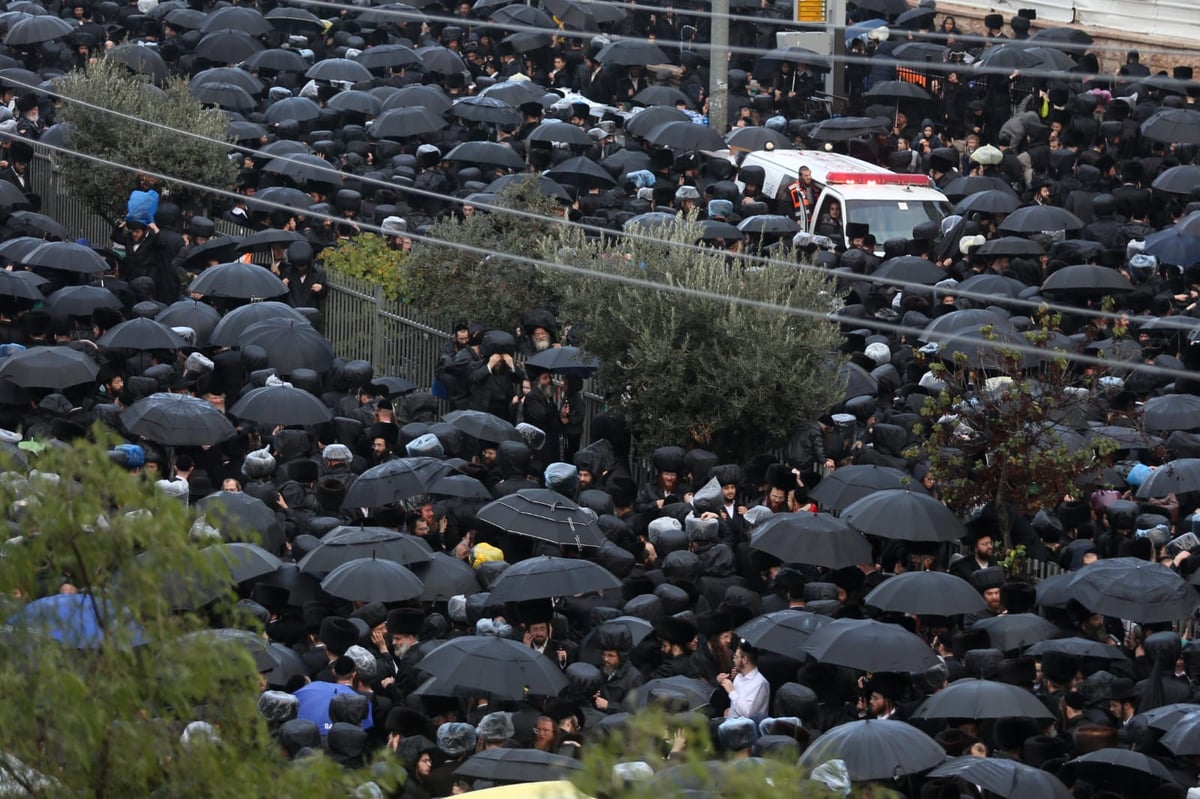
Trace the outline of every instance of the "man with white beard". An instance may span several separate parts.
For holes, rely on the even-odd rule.
[[[642,675],[628,663],[628,656],[632,646],[632,638],[625,628],[614,625],[604,625],[598,629],[596,635],[598,645],[602,653],[602,672],[606,681],[592,699],[597,710],[607,713],[621,712],[623,703],[630,691],[640,686],[644,681]]]
[[[546,435],[546,443],[543,449],[543,458],[548,457],[550,461],[559,460],[561,430],[564,423],[564,415],[556,400],[556,391],[550,372],[543,372],[536,373],[532,366],[528,370],[532,383],[531,389],[523,400],[522,420],[544,431]]]

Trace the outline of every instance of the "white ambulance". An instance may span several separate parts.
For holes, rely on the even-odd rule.
[[[829,211],[836,203],[840,208],[840,225],[844,241],[846,223],[860,223],[868,226],[880,252],[885,241],[895,238],[910,239],[913,228],[920,223],[930,221],[939,222],[952,211],[952,205],[926,175],[896,173],[871,163],[845,155],[822,151],[765,150],[748,153],[740,166],[761,166],[766,174],[762,193],[769,198],[779,197],[779,190],[797,180],[799,169],[804,165],[811,170],[817,193],[816,201],[811,208],[800,207],[796,219],[804,230],[815,233],[833,217]]]

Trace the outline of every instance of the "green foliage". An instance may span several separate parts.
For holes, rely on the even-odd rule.
[[[588,268],[596,273],[658,283],[678,290],[666,291],[599,278],[576,278],[565,282],[564,316],[573,322],[585,348],[602,359],[600,378],[610,402],[624,409],[637,442],[646,447],[695,441],[739,458],[763,451],[802,421],[820,414],[840,398],[842,388],[836,379],[838,330],[833,324],[790,313],[730,302],[725,297],[823,313],[833,310],[833,285],[824,275],[779,264],[762,266],[728,258],[724,252],[699,253],[679,245],[697,242],[700,228],[693,222],[651,231],[646,239],[592,240],[575,230],[545,241],[545,258]]]
[[[327,270],[365,280],[381,287],[385,297],[391,300],[409,301],[411,289],[410,270],[408,266],[408,257],[403,253],[388,247],[385,239],[381,236],[366,234],[341,240],[335,246],[324,250],[321,255],[321,263]]]
[[[241,648],[186,637],[203,626],[200,615],[173,613],[169,585],[224,584],[228,595],[211,609],[216,616],[233,620],[229,570],[190,538],[187,506],[155,490],[151,480],[131,476],[109,461],[104,444],[80,444],[71,449],[49,447],[36,459],[37,470],[59,476],[56,480],[32,474],[28,482],[12,471],[0,483],[0,502],[20,524],[22,536],[4,543],[0,571],[6,641],[0,652],[1,730],[0,784],[9,778],[36,790],[30,795],[206,797],[245,796],[284,797],[325,785],[330,795],[342,794],[343,773],[323,760],[301,768],[287,764],[270,740],[255,705],[260,686],[253,661]],[[65,591],[93,597],[93,614],[103,630],[103,639],[79,649],[50,636],[61,623],[29,612],[29,602]],[[218,741],[181,743],[181,731],[194,720],[205,720],[215,727]]]
[[[539,256],[539,241],[557,229],[558,225],[551,219],[559,210],[556,202],[539,191],[533,176],[527,180],[512,184],[496,196],[495,203],[539,215],[538,219],[506,213],[475,213],[461,220],[451,216],[434,225],[427,240],[415,243],[409,258],[413,274],[412,293],[414,303],[447,320],[465,319],[491,328],[513,330],[527,309],[556,304],[563,278],[540,267],[519,261],[521,257]],[[490,255],[462,250],[440,242],[452,242],[473,247]]]
[[[1014,506],[1021,512],[1055,507],[1064,497],[1078,492],[1078,478],[1085,470],[1104,461],[1115,449],[1114,441],[1103,440],[1092,446],[1075,447],[1075,429],[1093,416],[1094,393],[1100,374],[1078,375],[1053,346],[1052,332],[1059,320],[1044,314],[1035,328],[1025,333],[1019,343],[1039,349],[1037,355],[1019,353],[990,330],[982,331],[995,347],[966,352],[951,349],[950,357],[930,367],[946,385],[941,394],[928,399],[922,412],[930,428],[929,438],[908,455],[927,460],[941,498],[961,512],[991,504],[1003,545],[997,556],[1010,558],[1010,568],[1020,571],[1025,553],[1012,551],[1008,508]]]
[[[209,186],[226,188],[236,177],[236,166],[228,159],[225,147],[73,103],[68,98],[60,116],[68,125],[67,147],[141,170],[148,170]],[[188,94],[188,81],[173,78],[160,91],[115,62],[103,58],[86,69],[70,72],[56,87],[63,96],[214,139],[227,140],[227,117],[219,111],[204,108]],[[134,176],[129,171],[67,156],[55,156],[72,194],[84,200],[93,211],[112,223],[124,217],[128,191],[120,188],[134,185]],[[188,195],[190,190],[168,184],[166,188],[176,195]]]

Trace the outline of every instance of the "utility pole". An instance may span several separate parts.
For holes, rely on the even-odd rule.
[[[709,102],[708,118],[710,127],[718,134],[723,136],[727,130],[728,79],[729,61],[729,0],[711,0],[711,32]]]
[[[826,0],[827,23],[831,38],[829,84],[827,91],[832,99],[832,113],[839,114],[844,113],[846,92],[845,82],[846,70],[845,56],[846,26],[846,0]]]

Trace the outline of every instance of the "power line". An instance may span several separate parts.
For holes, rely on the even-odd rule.
[[[858,319],[834,316],[823,312],[742,297],[717,294],[697,289],[526,256],[503,254],[504,259],[568,274],[709,301],[726,302],[756,310],[784,314],[827,323],[852,323],[890,333],[918,338],[927,332],[923,329],[877,319]],[[996,342],[985,339],[971,339],[973,344],[1004,353],[1010,352],[1040,358],[1059,359],[1088,366],[1118,369],[1170,378],[1192,378],[1191,372],[1149,364],[1118,361],[1082,354],[1047,349],[1015,341]],[[53,151],[134,174],[144,175],[204,193],[234,199],[245,198],[235,192],[54,145],[44,144]],[[483,258],[496,256],[496,252],[468,244],[416,234],[408,234],[409,238],[435,246],[451,248]],[[390,235],[378,225],[356,223],[359,229],[382,235]],[[331,214],[309,212],[313,218],[338,223],[347,221]],[[264,205],[294,212],[288,205],[263,200]],[[955,336],[946,336],[952,342]]]
[[[579,222],[572,222],[494,203],[473,202],[414,187],[402,186],[383,180],[354,175],[354,179],[365,185],[372,185],[436,200],[468,205],[494,213],[501,213],[538,221],[547,221],[574,226],[595,234],[612,235],[611,229]],[[137,123],[143,124],[200,141],[221,146],[255,158],[263,158],[263,154],[251,148],[227,142],[190,131],[181,130],[149,119],[73,98],[56,91],[41,90],[51,95],[86,108]],[[1031,310],[1031,315],[1044,310],[1076,316],[1083,309],[1065,304],[1016,298],[1000,298],[986,293],[954,290],[944,290],[960,298],[993,305],[999,300],[1009,306]],[[873,275],[847,275],[856,281],[911,290],[922,293],[932,291],[932,287],[915,282]],[[803,271],[814,270],[827,275],[829,271],[819,266],[758,255],[744,255],[749,263],[783,265]],[[1089,316],[1116,321],[1127,319],[1126,314],[1095,309],[1086,309]],[[621,234],[632,240],[660,243],[660,238],[634,231],[625,231]],[[332,177],[343,178],[346,174],[331,164],[325,167],[303,162],[308,167],[325,171]],[[673,246],[699,253],[709,253],[712,249],[701,245],[672,242]],[[270,155],[270,159],[295,160],[292,154]],[[248,201],[252,198],[234,193],[237,198]],[[179,184],[179,178],[167,178]],[[299,209],[286,208],[294,213]]]

